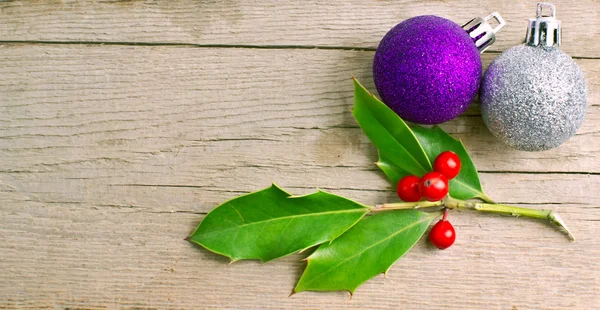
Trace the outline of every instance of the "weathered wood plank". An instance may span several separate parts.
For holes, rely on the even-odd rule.
[[[9,1],[0,3],[0,40],[87,41],[246,45],[307,45],[375,48],[383,35],[398,22],[417,15],[432,14],[452,19],[460,24],[478,16],[483,16],[498,10],[509,24],[499,34],[497,42],[492,48],[495,52],[523,42],[528,18],[534,17],[536,1],[532,0],[518,2],[485,0],[470,2],[457,0],[435,1],[420,1],[410,0],[394,1],[356,0],[339,2],[323,1],[309,3],[293,1],[183,1],[89,1]],[[583,0],[575,3],[565,0],[555,0],[558,18],[564,21],[563,49],[572,55],[584,57],[600,57],[597,44],[600,26],[597,2],[593,0]]]
[[[22,195],[21,199],[53,204],[72,203],[144,208],[160,211],[183,210],[205,212],[232,196],[227,191],[237,194],[266,187],[271,181],[306,192],[317,186],[372,204],[381,202],[382,197],[393,198],[386,181],[372,164],[376,159],[376,150],[356,126],[349,112],[352,102],[350,76],[352,72],[365,81],[369,81],[368,65],[372,52],[338,51],[272,51],[268,54],[251,50],[183,49],[179,48],[85,47],[56,47],[4,46],[3,53],[7,59],[0,71],[5,78],[0,84],[4,96],[0,118],[1,177],[4,182]],[[593,105],[581,134],[557,150],[541,153],[518,152],[503,147],[488,133],[478,117],[462,117],[443,126],[466,143],[480,169],[485,171],[599,173],[597,133],[599,109]],[[583,182],[589,194],[599,182],[597,176],[573,175],[524,175],[517,178],[525,184],[550,184],[549,189],[533,194],[526,186],[522,192],[513,190],[512,174],[487,174],[483,177],[491,196],[507,202],[570,203],[595,203],[595,196],[585,195],[578,183]],[[579,60],[590,79],[590,99],[598,98],[598,60]],[[565,188],[570,195],[555,192],[553,188]],[[341,58],[353,66],[339,65]]]
[[[380,172],[351,167],[300,168],[291,166],[225,169],[209,169],[209,162],[185,167],[191,173],[163,173],[151,170],[141,175],[134,169],[85,169],[84,173],[90,175],[98,173],[97,177],[84,177],[74,171],[37,174],[33,173],[0,174],[3,190],[14,194],[8,203],[37,202],[54,205],[69,204],[90,204],[106,207],[126,208],[167,212],[207,212],[216,206],[238,195],[264,188],[274,182],[295,194],[306,194],[315,191],[317,187],[330,192],[348,197],[369,205],[399,200],[387,181]],[[515,174],[483,173],[481,177],[485,191],[494,199],[507,203],[530,203],[548,206],[566,204],[598,205],[599,201],[596,189],[600,184],[600,175]]]
[[[368,68],[373,52],[343,51],[291,51],[273,50],[266,53],[254,50],[147,47],[14,46],[6,45],[1,49],[6,60],[0,68],[0,89],[4,96],[0,109],[0,176],[8,189],[22,195],[16,201],[32,201],[50,204],[72,203],[137,208],[159,211],[183,211],[206,212],[231,196],[268,186],[272,181],[302,193],[318,187],[372,204],[394,198],[388,184],[372,163],[376,158],[376,150],[356,125],[349,111],[352,104],[351,72],[366,82],[370,81]],[[600,165],[596,159],[600,146],[597,142],[599,107],[592,105],[585,125],[577,136],[563,146],[550,152],[532,153],[513,151],[494,141],[473,108],[470,114],[444,125],[447,130],[465,142],[480,170],[487,171],[483,180],[489,194],[499,200],[516,203],[598,203],[593,188],[600,183],[597,175],[589,176],[577,173],[600,173]],[[590,97],[593,103],[598,96],[599,61],[578,60],[590,78]],[[559,172],[567,175],[523,175],[523,173]],[[540,193],[531,192],[529,184],[541,185]],[[516,176],[527,187],[513,183]],[[554,188],[565,188],[566,195]]]
[[[0,66],[0,91],[3,95],[0,107],[0,144],[2,172],[50,172],[62,169],[80,169],[84,167],[124,167],[155,162],[164,172],[175,173],[169,166],[193,162],[232,168],[243,166],[346,166],[367,167],[376,158],[375,150],[357,127],[350,111],[352,104],[352,84],[349,77],[354,74],[371,89],[370,66],[373,52],[306,50],[271,50],[180,48],[171,47],[25,46],[3,45],[0,50],[5,60]],[[539,153],[520,152],[504,147],[485,128],[475,107],[466,115],[443,125],[448,132],[462,139],[470,150],[480,171],[511,171],[600,172],[598,135],[600,111],[600,60],[578,60],[588,78],[591,105],[586,122],[575,137],[555,150]]]
[[[483,216],[470,212],[452,213],[452,219],[458,233],[457,243],[451,249],[441,252],[422,241],[405,257],[395,264],[386,278],[377,277],[358,289],[350,302],[347,293],[303,293],[287,298],[303,268],[302,255],[296,255],[263,265],[248,260],[229,265],[227,260],[202,249],[194,247],[181,239],[201,221],[202,215],[153,213],[145,210],[102,208],[92,205],[54,205],[27,202],[16,205],[4,204],[0,210],[0,233],[4,236],[0,246],[0,284],[0,308],[113,308],[132,307],[169,309],[178,308],[298,308],[395,308],[412,309],[444,307],[462,309],[503,308],[532,309],[599,308],[600,301],[596,293],[599,289],[600,261],[591,258],[600,256],[600,243],[596,237],[600,209],[577,205],[561,205],[561,213],[579,239],[574,244],[542,222],[496,216]]]

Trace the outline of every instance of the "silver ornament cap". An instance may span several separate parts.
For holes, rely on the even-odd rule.
[[[474,18],[462,26],[462,27],[469,35],[472,38],[480,53],[482,53],[487,49],[495,42],[496,38],[495,34],[502,28],[507,24],[505,22],[498,12],[494,12],[486,17],[478,17]],[[492,18],[496,20],[498,24],[494,29],[492,26],[489,22]]]
[[[526,44],[533,46],[540,46],[540,45],[549,47],[554,46],[561,46],[561,34],[562,36],[561,22],[555,18],[555,5],[549,3],[541,2],[537,4],[536,17],[529,19],[529,24],[526,35]],[[549,15],[544,15],[544,9],[546,8],[550,11]]]
[[[551,149],[560,145],[572,137],[582,124],[584,120],[588,104],[586,81],[581,70],[571,57],[558,48],[560,41],[560,22],[556,20],[554,6],[546,3],[539,3],[537,11],[537,17],[530,20],[526,44],[519,45],[506,50],[491,63],[484,75],[480,89],[481,111],[483,120],[491,133],[501,141],[514,148],[527,151],[541,151]],[[546,7],[550,7],[550,16],[544,16],[541,10]]]

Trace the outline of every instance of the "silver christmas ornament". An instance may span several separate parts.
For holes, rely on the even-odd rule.
[[[587,89],[583,73],[571,57],[559,49],[561,36],[560,21],[555,19],[555,6],[548,3],[538,3],[536,18],[530,19],[525,44],[513,47],[507,50],[494,60],[485,73],[480,92],[482,116],[487,127],[498,139],[516,149],[528,151],[541,151],[557,147],[574,135],[577,130],[583,123],[587,108]],[[544,8],[550,9],[550,14],[546,16],[541,13]]]

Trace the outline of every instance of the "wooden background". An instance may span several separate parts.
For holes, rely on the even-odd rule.
[[[227,260],[183,241],[211,208],[237,195],[267,187],[273,181],[295,194],[309,193],[317,187],[370,204],[395,200],[393,191],[373,163],[377,153],[351,117],[353,73],[372,91],[371,61],[379,40],[393,25],[414,15],[435,14],[460,23],[498,10],[509,24],[499,34],[497,43],[482,56],[486,65],[504,49],[523,42],[527,20],[535,14],[535,1],[500,0],[390,1],[362,0],[329,1],[223,0],[183,1],[30,1],[0,1],[0,308],[65,309],[299,308],[510,309],[600,309],[600,160],[600,3],[596,0],[554,1],[563,24],[563,50],[572,55],[587,76],[590,106],[585,123],[574,138],[555,150],[536,153],[514,151],[496,141],[482,123],[477,104],[457,119],[442,125],[451,135],[463,139],[481,173],[483,185],[490,196],[501,202],[537,208],[551,208],[561,214],[578,239],[573,243],[545,222],[463,212],[451,214],[459,237],[451,250],[439,251],[422,241],[393,267],[385,279],[380,275],[359,288],[351,301],[347,292],[302,293],[287,298],[304,267],[303,255],[295,255],[263,265],[249,260],[229,265]]]

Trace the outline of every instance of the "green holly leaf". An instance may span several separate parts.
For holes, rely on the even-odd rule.
[[[388,178],[391,184],[395,187],[402,177],[409,175],[411,174],[392,163],[386,156],[379,152],[379,160],[375,163],[384,173]]]
[[[354,78],[355,94],[354,108],[352,112],[355,118],[363,131],[371,141],[379,150],[380,157],[385,157],[390,166],[394,166],[398,168],[397,172],[404,175],[409,174],[420,176],[432,170],[431,163],[416,137],[413,134],[411,130],[401,118],[367,90]]]
[[[187,240],[200,245],[213,252],[229,257],[233,261],[245,259],[258,259],[265,262],[326,242],[332,241],[358,222],[369,211],[368,207],[345,198],[321,191],[303,196],[292,196],[273,184],[269,188],[238,197],[224,203],[211,211]]]
[[[365,218],[331,243],[323,244],[311,255],[307,258],[308,264],[296,287],[293,292],[310,291],[323,291],[346,290],[352,294],[358,286],[376,275],[387,272],[393,263],[411,249],[418,240],[422,237],[432,220],[440,215],[440,212],[428,213],[412,210],[382,212]]]
[[[419,126],[415,126],[411,129],[422,145],[429,158],[435,158],[441,153],[449,150],[455,152],[459,157],[461,161],[461,169],[459,174],[449,182],[449,192],[452,197],[463,200],[474,198],[479,198],[485,201],[492,202],[492,200],[483,192],[478,174],[474,164],[461,141],[453,138],[439,127],[426,128]]]
[[[388,178],[394,187],[402,177],[412,174],[420,177],[426,173],[433,170],[431,162],[439,154],[444,151],[450,150],[454,152],[460,157],[462,164],[461,171],[457,177],[450,181],[449,191],[451,196],[458,199],[480,198],[489,202],[493,201],[483,192],[477,171],[463,144],[446,133],[440,127],[426,128],[416,125],[411,128],[392,110],[365,89],[355,78],[355,107],[353,113],[361,128],[378,149],[379,159],[376,164]],[[415,163],[417,158],[419,163]]]

